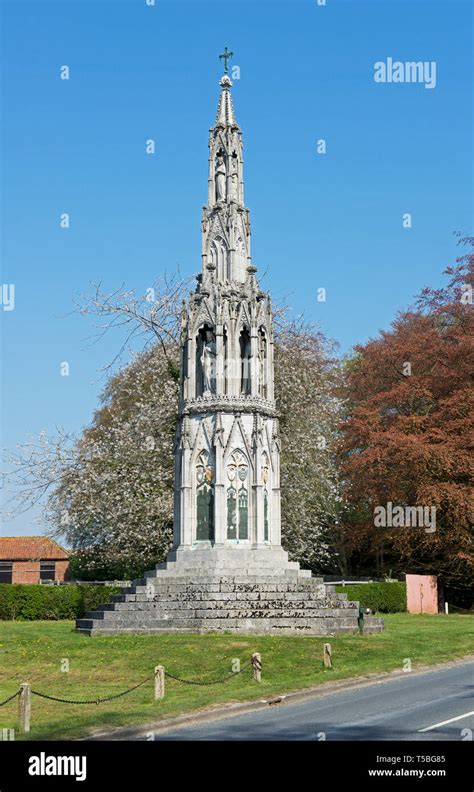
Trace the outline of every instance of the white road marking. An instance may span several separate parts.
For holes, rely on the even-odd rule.
[[[450,719],[424,728],[418,731],[420,733],[429,731],[440,727],[453,722],[466,718],[470,716],[474,716],[474,710],[463,715],[460,715]]]

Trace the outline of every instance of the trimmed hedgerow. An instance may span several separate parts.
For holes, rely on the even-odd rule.
[[[120,592],[120,588],[111,586],[73,585],[54,586],[21,584],[0,584],[0,620],[56,620],[81,618],[85,612],[95,609],[99,604],[109,601],[111,597]]]
[[[406,612],[406,586],[405,582],[375,582],[366,584],[339,586],[335,587],[338,593],[346,593],[349,600],[359,601],[361,606],[369,608],[374,612],[391,613]]]

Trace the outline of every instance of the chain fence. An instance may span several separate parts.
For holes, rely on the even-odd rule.
[[[140,687],[153,678],[149,676],[136,685],[122,692],[109,696],[100,698],[85,700],[75,700],[65,699],[49,695],[32,689],[30,694],[49,700],[67,704],[98,704],[117,699],[124,696]]]
[[[188,680],[174,675],[170,673],[165,670],[164,675],[169,678],[182,683],[190,685],[206,686],[224,683],[243,672],[247,668],[253,665],[252,659],[243,666],[237,671],[232,671],[225,676],[217,680],[208,681]]]
[[[44,699],[55,702],[72,705],[87,705],[103,703],[118,699],[138,689],[156,677],[156,671],[153,675],[149,675],[140,682],[124,691],[109,696],[78,700],[59,697],[44,693],[33,689],[28,685],[30,694]],[[256,668],[260,662],[253,658],[243,665],[236,671],[231,671],[223,677],[215,680],[190,680],[173,674],[163,669],[164,676],[175,681],[189,685],[200,686],[210,686],[218,684],[222,684],[237,676],[250,667]],[[19,690],[0,703],[0,707],[2,707],[21,695],[22,687]]]
[[[20,695],[20,690],[19,690],[6,699],[4,701],[0,702],[0,707],[2,707],[7,704],[11,701],[16,698]]]

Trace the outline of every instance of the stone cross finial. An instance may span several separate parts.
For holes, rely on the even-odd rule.
[[[228,75],[228,60],[230,60],[233,56],[233,52],[229,51],[228,52],[227,46],[226,46],[223,54],[219,55],[219,59],[224,60],[224,73]]]

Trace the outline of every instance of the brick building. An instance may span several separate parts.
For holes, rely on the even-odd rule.
[[[29,537],[0,537],[0,583],[17,583],[36,584],[46,581],[63,581],[67,575],[69,564],[69,553],[53,540],[45,536],[33,536]]]

